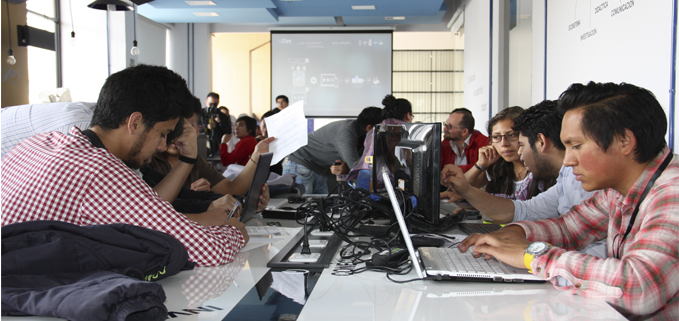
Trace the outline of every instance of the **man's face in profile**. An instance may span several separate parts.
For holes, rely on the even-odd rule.
[[[533,175],[534,179],[541,180],[555,178],[554,173],[558,173],[559,169],[551,168],[549,163],[534,147],[530,145],[528,137],[527,137],[519,133],[519,147],[518,154],[520,155],[520,159]]]
[[[459,126],[460,122],[462,121],[463,115],[462,113],[454,113],[450,114],[444,126],[444,139],[448,139],[453,141],[457,141],[462,140],[463,136],[463,131],[464,129]]]
[[[174,129],[178,120],[177,118],[166,121],[156,123],[152,128],[147,130],[146,125],[142,125],[144,131],[140,134],[123,161],[127,166],[134,169],[138,169],[145,165],[150,163],[153,156],[157,151],[162,152],[166,150],[167,135]]]

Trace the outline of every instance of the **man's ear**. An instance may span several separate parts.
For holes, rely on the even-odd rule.
[[[620,145],[621,151],[625,156],[629,156],[629,155],[634,153],[637,145],[637,141],[635,136],[633,132],[629,129],[625,128],[625,134],[621,136],[618,136],[618,140]]]
[[[375,127],[372,125],[367,125],[365,129],[366,129],[366,133],[373,129]]]
[[[539,132],[534,143],[534,147],[539,153],[543,153],[546,151],[548,146],[551,142],[547,139],[545,135]]]
[[[135,112],[129,116],[126,122],[126,123],[127,130],[130,135],[134,135],[144,130],[143,125],[143,117],[141,113],[139,112]]]

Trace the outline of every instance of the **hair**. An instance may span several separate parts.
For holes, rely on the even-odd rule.
[[[545,100],[527,109],[514,120],[513,130],[528,138],[529,143],[531,148],[536,152],[535,143],[539,134],[542,134],[552,142],[557,149],[565,151],[565,147],[561,141],[560,134],[562,120],[562,116],[557,109],[557,101],[551,100]]]
[[[257,124],[256,120],[254,118],[247,116],[240,116],[236,121],[236,122],[241,121],[243,121],[246,127],[248,134],[252,136],[256,136]]]
[[[581,129],[585,136],[594,140],[605,153],[616,137],[621,137],[625,135],[625,130],[629,129],[634,135],[637,141],[634,159],[641,164],[651,160],[661,152],[666,145],[664,137],[667,130],[667,118],[663,109],[653,94],[648,90],[631,84],[597,83],[590,81],[587,85],[573,84],[559,96],[558,110],[562,115],[571,110],[578,109],[582,110]]]
[[[498,161],[489,167],[488,172],[491,179],[485,187],[485,190],[490,193],[512,194],[514,191],[514,167],[512,163],[500,158]],[[523,111],[522,107],[515,106],[513,107],[509,107],[499,112],[488,121],[487,128],[489,135],[492,135],[492,128],[499,122],[505,120],[510,120],[514,121]]]
[[[109,76],[105,82],[100,92],[90,126],[97,126],[105,130],[115,129],[124,124],[131,114],[139,111],[143,117],[143,122],[148,132],[156,123],[184,117],[184,118],[192,117],[194,104],[193,95],[189,92],[185,80],[174,72],[164,67],[140,64],[123,70]]]
[[[230,112],[228,108],[224,106],[221,106],[217,108],[220,110],[226,110],[226,114],[229,115]]]
[[[281,110],[277,108],[275,108],[273,109],[268,111],[261,116],[261,120],[262,120],[266,118],[274,115],[280,112]]]
[[[185,118],[180,118],[172,132],[169,133],[166,138],[167,146],[171,143],[181,135],[183,131],[184,126]],[[192,105],[193,105],[192,109],[192,113],[189,118],[195,115],[202,115],[202,106],[200,100],[194,96],[192,100],[193,100]]]
[[[382,100],[382,104],[386,107],[382,110],[382,119],[387,119],[392,118],[400,120],[404,120],[408,114],[412,114],[412,108],[411,104],[408,100],[401,98],[396,99],[393,95],[389,94]]]
[[[470,110],[466,108],[455,108],[451,113],[451,114],[456,113],[462,113],[463,117],[459,125],[460,127],[468,129],[471,134],[474,130],[475,126],[475,120]]]
[[[357,118],[357,122],[363,129],[369,125],[374,126],[379,123],[383,121],[382,114],[382,109],[377,107],[372,106],[363,109]]]
[[[280,95],[276,97],[275,101],[278,101],[278,99],[282,99],[287,103],[289,103],[289,100],[287,96],[284,95]]]
[[[206,98],[210,98],[211,97],[217,100],[221,99],[220,98],[219,94],[218,94],[214,92],[210,92],[207,96]]]

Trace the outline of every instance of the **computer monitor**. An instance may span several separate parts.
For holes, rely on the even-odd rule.
[[[372,179],[373,193],[385,193],[386,189],[381,175],[382,169],[386,167],[388,173],[397,186],[416,197],[418,204],[424,212],[419,213],[430,223],[438,224],[440,220],[440,176],[441,144],[441,123],[407,123],[399,125],[388,125],[380,124],[375,126]]]

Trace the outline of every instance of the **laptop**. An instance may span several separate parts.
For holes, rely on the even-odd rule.
[[[257,163],[255,172],[253,176],[252,183],[243,203],[243,209],[242,214],[240,217],[240,221],[244,223],[250,219],[256,214],[258,201],[261,194],[261,189],[266,182],[269,176],[270,166],[273,157],[273,153],[260,154]]]
[[[383,171],[384,182],[402,235],[408,251],[415,271],[418,277],[423,279],[440,280],[497,282],[544,282],[546,281],[529,273],[526,269],[521,269],[505,264],[494,258],[487,260],[482,256],[474,259],[471,249],[463,253],[455,246],[451,248],[421,247],[416,252],[411,239],[407,226],[396,197],[394,189],[387,172]]]

